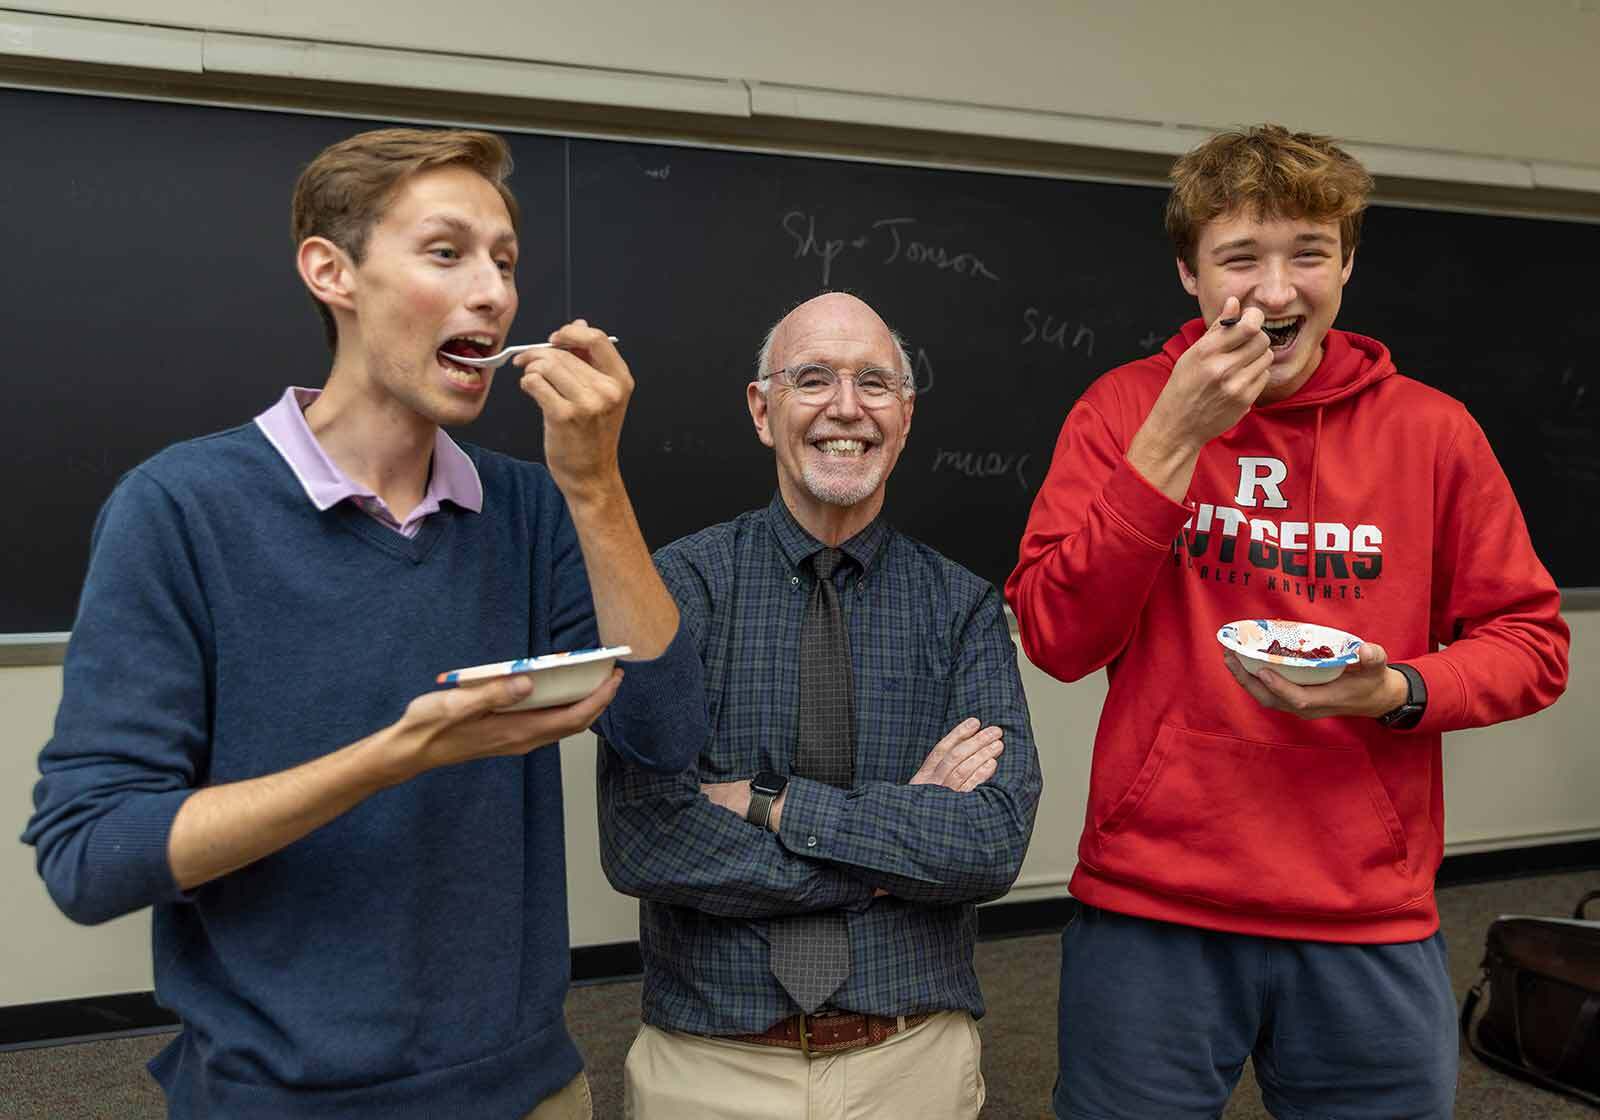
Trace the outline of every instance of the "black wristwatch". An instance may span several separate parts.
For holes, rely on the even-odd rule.
[[[788,776],[771,770],[762,770],[751,779],[751,798],[746,817],[747,821],[764,829],[768,827],[772,807],[775,801],[784,791],[788,782]]]
[[[1401,730],[1412,729],[1421,719],[1427,706],[1427,689],[1421,674],[1410,665],[1396,663],[1389,666],[1401,673],[1407,681],[1407,697],[1401,705],[1378,717],[1379,722],[1385,726]]]

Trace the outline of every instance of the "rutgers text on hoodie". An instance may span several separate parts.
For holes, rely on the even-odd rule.
[[[1110,687],[1095,741],[1088,812],[1070,891],[1087,904],[1136,916],[1252,935],[1344,942],[1399,942],[1431,936],[1439,924],[1432,889],[1443,846],[1441,732],[1518,718],[1551,704],[1566,687],[1568,634],[1553,581],[1534,553],[1516,499],[1480,428],[1456,400],[1396,373],[1386,347],[1363,336],[1330,330],[1319,367],[1295,396],[1251,409],[1239,424],[1204,446],[1183,506],[1155,490],[1124,455],[1180,356],[1205,330],[1195,319],[1154,356],[1115,369],[1088,388],[1067,417],[1006,589],[1029,659],[1058,679],[1075,680],[1106,666]],[[1413,664],[1427,685],[1427,713],[1413,730],[1396,732],[1367,717],[1307,720],[1261,707],[1228,674],[1215,634],[1229,620],[1284,617],[1336,627],[1383,646],[1391,660]]]

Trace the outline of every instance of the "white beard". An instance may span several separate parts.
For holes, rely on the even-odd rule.
[[[880,453],[878,461],[867,474],[836,475],[817,464],[808,462],[802,469],[802,481],[808,493],[815,499],[825,504],[846,507],[853,506],[865,500],[877,491],[884,478],[883,460]]]

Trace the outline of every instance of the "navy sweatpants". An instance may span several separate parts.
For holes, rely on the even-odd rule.
[[[1059,1073],[1052,1105],[1061,1120],[1208,1120],[1219,1116],[1251,1055],[1265,1106],[1279,1120],[1435,1120],[1452,1116],[1458,1066],[1456,1011],[1442,934],[1414,943],[1360,945],[1284,940],[1209,931],[1083,907],[1063,933],[1059,1014]]]

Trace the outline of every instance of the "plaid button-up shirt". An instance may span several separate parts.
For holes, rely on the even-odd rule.
[[[836,1008],[883,1014],[985,1009],[973,965],[977,902],[1005,894],[1021,868],[1042,783],[1026,704],[1000,596],[994,587],[878,519],[840,547],[850,560],[835,573],[851,645],[856,721],[855,778],[850,790],[791,777],[779,835],[757,828],[700,794],[699,783],[748,779],[764,768],[790,773],[796,747],[800,626],[814,578],[807,558],[822,546],[793,519],[779,496],[768,506],[674,543],[655,558],[704,661],[710,735],[694,769],[675,776],[646,773],[602,748],[599,763],[601,858],[616,888],[642,899],[643,1019],[656,1026],[704,1034],[754,1033],[799,1010],[769,971],[769,918],[836,907],[848,915],[852,973],[829,1003]],[[967,716],[1002,727],[1005,746],[993,778],[970,793],[907,783],[938,741]]]

